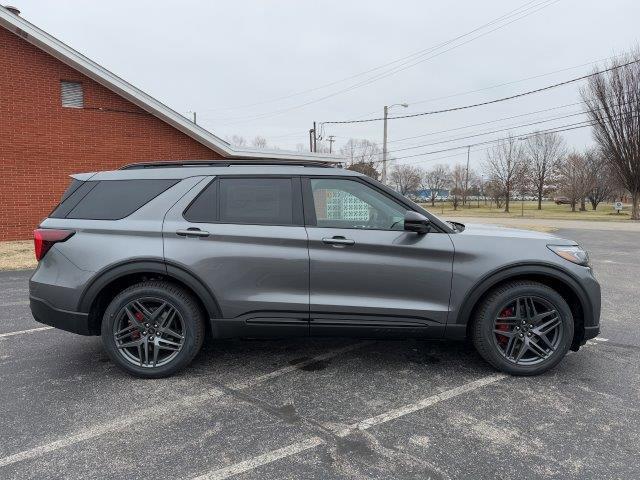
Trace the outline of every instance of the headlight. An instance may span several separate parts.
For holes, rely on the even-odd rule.
[[[584,266],[589,266],[589,257],[587,252],[577,245],[573,246],[546,245],[549,249],[564,259],[576,264]]]

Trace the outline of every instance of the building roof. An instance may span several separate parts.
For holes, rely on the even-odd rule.
[[[336,155],[307,152],[296,152],[281,150],[258,149],[234,146],[213,134],[106,69],[18,15],[0,5],[0,25],[47,53],[73,68],[185,134],[226,158],[325,161],[341,162],[342,158]]]

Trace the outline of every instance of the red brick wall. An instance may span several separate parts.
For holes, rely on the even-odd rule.
[[[56,204],[70,180],[68,174],[113,169],[132,162],[155,160],[208,159],[219,157],[216,153],[61,62],[0,26],[0,240],[31,239],[32,231]],[[60,80],[80,81],[83,85],[85,109],[61,107]],[[98,108],[118,111],[101,111]]]

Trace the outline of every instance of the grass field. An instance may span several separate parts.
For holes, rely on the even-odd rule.
[[[436,202],[435,206],[431,206],[431,203],[421,203],[423,207],[437,215],[449,217],[461,216],[465,217],[504,218],[522,218],[568,220],[618,221],[628,221],[630,217],[630,206],[626,205],[620,215],[614,212],[612,204],[608,203],[599,204],[597,211],[593,211],[590,204],[587,204],[587,210],[572,212],[570,205],[557,205],[552,202],[543,202],[541,210],[537,210],[537,201],[511,201],[509,214],[504,212],[504,206],[498,210],[495,205],[485,204],[481,199],[479,207],[476,200],[463,207],[461,203],[455,211],[451,202]]]
[[[0,242],[0,270],[5,270],[28,269],[34,268],[37,264],[34,254],[33,240],[28,240],[26,241],[10,241]]]

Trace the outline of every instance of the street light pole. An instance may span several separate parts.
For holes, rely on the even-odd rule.
[[[383,184],[387,182],[387,129],[388,111],[395,106],[401,106],[405,108],[409,106],[407,103],[403,103],[399,104],[395,104],[390,106],[384,106],[383,125],[383,140],[382,163],[382,169],[381,180]]]
[[[383,184],[386,184],[387,178],[387,123],[388,111],[389,107],[385,105],[384,108],[383,134],[383,148],[382,171],[381,180]]]

